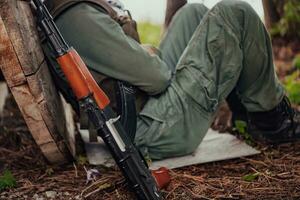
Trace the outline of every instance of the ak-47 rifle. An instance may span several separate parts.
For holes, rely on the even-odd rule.
[[[47,39],[66,78],[71,88],[78,100],[80,105],[87,114],[90,120],[105,143],[110,151],[113,157],[129,184],[132,190],[140,200],[157,200],[162,199],[157,187],[156,182],[149,169],[145,161],[124,130],[118,118],[112,110],[110,106],[110,101],[106,95],[93,78],[87,67],[81,58],[75,50],[67,44],[54,22],[52,17],[44,4],[41,0],[32,0],[36,8],[37,22],[39,27],[42,31]]]

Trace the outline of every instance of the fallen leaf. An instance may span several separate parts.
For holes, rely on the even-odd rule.
[[[249,174],[242,177],[243,180],[246,181],[251,182],[255,180],[259,177],[260,173],[258,172],[257,172],[253,174]]]

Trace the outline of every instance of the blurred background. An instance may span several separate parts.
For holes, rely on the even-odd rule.
[[[136,1],[130,0],[121,0],[125,5],[126,9],[130,10],[131,13],[134,19],[139,22],[139,30],[142,42],[152,44],[158,46],[161,33],[161,28],[164,22],[165,15],[166,9],[166,1],[158,0],[140,0]],[[244,0],[251,4],[251,5],[263,19],[264,14],[262,2],[258,0]],[[222,0],[188,0],[189,3],[202,3],[209,8],[211,8],[217,3]]]
[[[134,18],[138,21],[146,21],[157,24],[163,24],[164,20],[165,13],[166,7],[166,1],[160,0],[140,0],[136,1],[132,0],[122,0],[122,1],[125,5],[127,9],[131,11]],[[253,6],[260,16],[263,16],[263,9],[262,2],[258,0],[245,0]],[[190,0],[187,2],[192,3],[202,3],[206,5],[209,8],[213,7],[216,3],[220,1],[221,0]]]

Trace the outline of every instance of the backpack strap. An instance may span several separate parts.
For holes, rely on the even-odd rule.
[[[86,3],[91,3],[99,6],[103,8],[110,17],[116,21],[118,21],[118,17],[116,11],[114,11],[110,4],[109,4],[104,0],[45,0],[45,4],[50,12],[54,19],[67,9],[79,3],[85,2]]]

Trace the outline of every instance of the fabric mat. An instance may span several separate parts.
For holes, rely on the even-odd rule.
[[[260,152],[241,141],[229,134],[220,134],[210,129],[204,139],[195,152],[191,155],[184,156],[171,158],[159,161],[155,161],[151,164],[150,169],[156,169],[163,166],[171,169],[198,164],[225,160],[259,154]],[[87,130],[80,130],[82,137],[84,141],[88,159],[91,165],[104,165],[108,167],[114,165],[114,162],[106,148],[102,140],[98,137],[99,143],[93,143],[89,142],[89,134]]]

